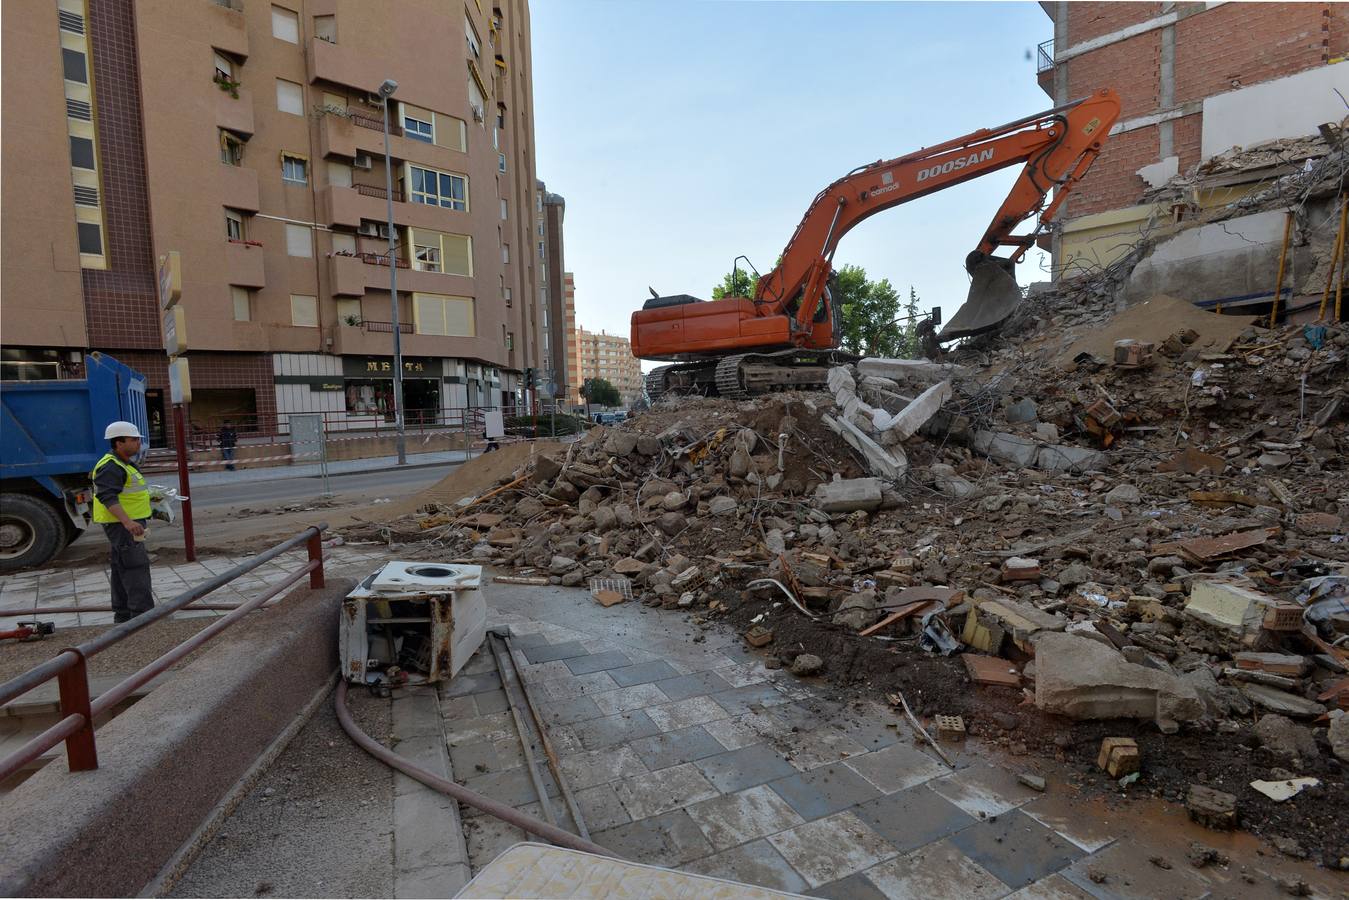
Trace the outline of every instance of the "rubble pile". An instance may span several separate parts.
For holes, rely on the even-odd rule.
[[[1197,781],[1238,797],[1240,820],[1258,830],[1299,829],[1298,839],[1336,864],[1346,855],[1349,747],[1349,329],[1336,325],[1265,327],[1200,311],[1161,315],[1171,301],[1161,297],[1151,314],[1124,313],[1075,331],[1044,321],[1014,347],[968,351],[955,362],[868,359],[832,372],[828,392],[778,394],[746,401],[675,397],[616,427],[596,429],[565,449],[538,456],[473,499],[423,509],[348,538],[406,542],[399,552],[500,565],[518,582],[592,587],[606,604],[624,599],[687,613],[705,628],[728,622],[778,665],[873,693],[903,684],[921,713],[962,715],[970,731],[1017,752],[1044,751],[1092,771],[1101,738],[1123,734],[1140,747],[1139,787],[1182,802]],[[1250,784],[1306,778],[1296,795],[1278,801]]]

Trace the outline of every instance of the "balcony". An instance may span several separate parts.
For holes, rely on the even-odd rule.
[[[453,337],[413,333],[411,322],[400,322],[401,351],[406,356],[447,357],[479,359],[497,366],[507,365],[507,354],[499,339],[493,341],[484,337]],[[333,328],[334,345],[331,352],[341,355],[386,356],[392,352],[392,328],[388,322],[362,322],[360,326],[339,325]]]
[[[320,214],[326,224],[356,228],[365,220],[383,223],[387,220],[387,205],[383,186],[362,185],[350,187],[331,186],[320,192]],[[463,233],[469,228],[467,213],[417,203],[403,202],[401,193],[395,193],[394,220],[397,225]]]
[[[353,107],[346,116],[331,113],[321,116],[319,127],[320,154],[353,158],[359,151],[381,161],[384,155],[382,116]],[[405,137],[402,128],[391,122],[389,152],[395,163],[406,161],[441,169],[462,169],[465,155],[449,148]]]
[[[258,183],[256,170],[244,167],[221,164],[218,169],[220,201],[223,206],[256,213],[260,208]]]
[[[379,87],[388,75],[382,55],[358,52],[354,48],[335,44],[319,38],[311,38],[308,43],[307,63],[310,82],[325,80],[348,86],[372,94],[378,93]]]
[[[337,296],[356,297],[363,296],[366,288],[364,263],[359,256],[332,255],[328,259],[328,275],[332,293]]]
[[[1054,40],[1050,39],[1038,45],[1037,50],[1037,75],[1053,68],[1055,64],[1054,59]]]
[[[264,259],[264,254],[261,244],[256,242],[244,242],[229,240],[225,246],[225,255],[227,282],[232,285],[254,288],[261,288],[266,286]]]
[[[187,32],[196,35],[201,41],[221,50],[244,59],[249,56],[249,44],[245,18],[242,14],[243,0],[216,0],[211,4],[202,4],[200,9],[175,11],[185,17],[192,16],[197,22],[183,22]]]
[[[216,126],[244,135],[251,136],[255,131],[252,93],[247,88],[239,87],[237,100],[226,90],[215,90],[216,116]]]

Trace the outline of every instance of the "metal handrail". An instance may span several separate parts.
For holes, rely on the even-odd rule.
[[[383,124],[382,119],[349,110],[348,117],[353,124],[365,128],[383,132]],[[390,122],[389,131],[392,136],[402,136],[404,132],[402,126]]]
[[[360,195],[384,199],[388,196],[388,192],[384,187],[357,183],[352,186]],[[395,189],[393,192],[395,202],[404,202],[404,197],[401,189]]]
[[[1037,45],[1037,75],[1053,68],[1055,64],[1054,55],[1054,40],[1052,38]]]
[[[93,722],[96,718],[175,663],[308,574],[313,590],[325,587],[321,537],[328,524],[320,523],[276,546],[134,618],[61,653],[0,685],[0,707],[54,678],[58,679],[61,720],[0,761],[0,782],[22,769],[25,765],[65,741],[69,771],[85,771],[98,768]],[[136,672],[91,702],[88,679],[87,659],[179,610],[302,543],[308,550],[308,563],[264,593],[244,603],[224,617]]]

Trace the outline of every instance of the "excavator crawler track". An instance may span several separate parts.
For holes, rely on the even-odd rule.
[[[828,368],[854,361],[859,357],[836,350],[812,350],[790,349],[773,352],[737,354],[716,359],[662,366],[647,375],[648,395],[653,403],[664,395],[695,394],[738,399],[785,390],[810,390],[823,388],[827,383]]]

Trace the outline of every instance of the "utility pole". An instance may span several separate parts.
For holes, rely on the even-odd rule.
[[[392,169],[390,149],[389,106],[391,96],[397,90],[398,82],[387,78],[378,89],[383,101],[383,124],[388,242],[388,265],[390,270],[391,322],[393,338],[394,372],[394,397],[396,433],[397,465],[407,465],[405,430],[403,381],[403,366],[401,350],[401,332],[396,275],[396,235],[393,206],[392,183]]]

